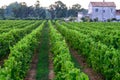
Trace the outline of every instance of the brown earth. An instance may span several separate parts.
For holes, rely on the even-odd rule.
[[[0,59],[0,66],[2,67],[4,63],[5,60],[8,59],[9,54],[7,54],[7,55],[1,58]]]
[[[36,80],[36,72],[38,60],[38,54],[36,50],[32,60],[30,69],[27,74],[26,78],[23,80]],[[49,54],[49,73],[48,77],[49,75],[49,80],[53,80],[55,76],[54,71],[53,63],[52,58],[53,56],[50,52]]]
[[[55,76],[53,64],[53,59],[52,61],[53,56],[52,53],[49,53],[49,80],[53,80]]]
[[[72,49],[70,49],[72,55],[78,62],[83,69],[83,72],[87,74],[88,75],[90,80],[105,80],[101,74],[96,72],[91,68],[90,68],[85,60],[85,58],[78,54],[76,50]]]
[[[36,72],[38,60],[38,53],[36,49],[34,52],[33,60],[32,58],[32,60],[30,69],[27,74],[26,78],[23,80],[36,80]]]
[[[3,66],[4,62],[4,59],[0,60],[0,66]]]

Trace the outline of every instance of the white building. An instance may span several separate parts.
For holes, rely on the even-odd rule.
[[[92,19],[93,20],[97,18],[99,21],[105,21],[109,19],[116,18],[116,6],[114,2],[90,2],[89,5],[88,13],[91,20]]]

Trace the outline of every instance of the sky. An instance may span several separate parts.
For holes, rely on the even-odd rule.
[[[95,2],[104,1],[102,0],[59,0],[61,1],[67,5],[67,7],[73,6],[72,5],[77,3],[81,5],[82,7],[83,8],[88,9],[89,2]],[[0,0],[0,7],[4,5],[8,5],[13,2],[17,1],[18,2],[26,2],[28,6],[34,5],[36,1],[37,0]],[[50,4],[54,4],[55,1],[59,1],[57,0],[39,0],[42,7],[49,7]],[[104,0],[107,2],[115,2],[115,3],[117,7],[115,8],[120,9],[120,0]]]

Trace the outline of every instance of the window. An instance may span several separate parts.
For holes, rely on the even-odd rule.
[[[98,12],[98,9],[95,9],[95,12]]]
[[[105,10],[103,10],[103,13],[105,13]]]
[[[111,9],[111,13],[113,10],[114,9]]]

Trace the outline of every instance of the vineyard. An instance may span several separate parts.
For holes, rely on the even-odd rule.
[[[94,23],[94,22],[90,23],[84,22],[86,23],[68,22],[61,21],[39,20],[5,20],[7,21],[1,20],[0,23],[0,80],[119,80],[120,78],[120,62],[119,64],[120,58],[120,23],[114,23],[107,22],[105,23],[99,22]],[[85,60],[82,62],[80,58],[81,58]]]

